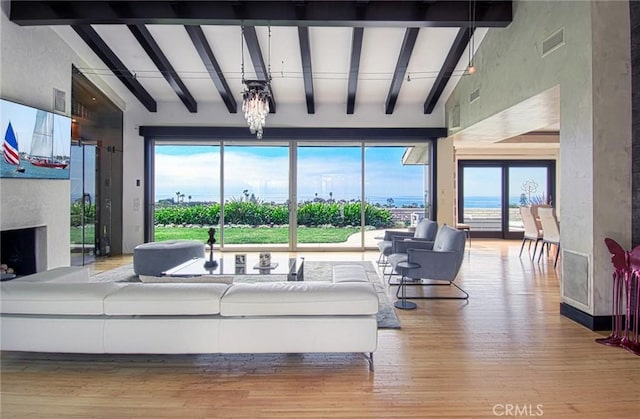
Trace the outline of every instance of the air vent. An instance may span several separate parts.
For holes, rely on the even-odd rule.
[[[63,113],[65,113],[66,109],[66,92],[61,90],[55,89],[54,87],[53,92],[53,108],[54,112]]]
[[[542,55],[543,57],[554,51],[564,45],[564,30],[565,29],[561,28],[546,39],[542,43]]]
[[[460,105],[456,105],[452,107],[450,117],[449,126],[450,124],[450,129],[456,129],[460,128]]]
[[[469,98],[469,102],[472,103],[479,99],[480,95],[479,88],[477,88],[470,94]]]

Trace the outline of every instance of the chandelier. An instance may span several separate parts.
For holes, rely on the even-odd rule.
[[[266,117],[270,110],[269,105],[270,93],[269,82],[264,80],[242,80],[245,87],[243,93],[243,100],[242,109],[251,133],[256,135],[257,139],[262,139],[263,133],[263,129],[266,123]]]
[[[270,82],[271,78],[270,69],[270,52],[271,30],[269,26],[269,51],[268,49],[269,61],[266,80],[246,80],[244,70],[244,46],[245,36],[244,25],[241,29],[241,41],[242,59],[241,66],[243,90],[242,95],[243,100],[242,107],[243,112],[251,133],[256,135],[257,139],[262,139],[263,135],[263,129],[266,123],[266,117],[270,110],[269,104],[271,97]]]

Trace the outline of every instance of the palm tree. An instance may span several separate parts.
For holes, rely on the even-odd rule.
[[[188,195],[188,200],[190,204],[191,202],[192,196],[190,195]]]
[[[180,194],[180,198],[182,203],[184,203],[185,194]]]
[[[175,202],[176,204],[179,203],[180,194],[179,190],[177,193],[176,191],[176,200]]]

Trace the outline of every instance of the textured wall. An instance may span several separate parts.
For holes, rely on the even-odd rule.
[[[0,58],[0,97],[27,105],[51,111],[53,103],[53,87],[65,91],[67,99],[67,115],[70,111],[71,79],[71,65],[68,48],[50,29],[44,28],[23,29],[8,21],[9,2],[2,2],[2,12],[0,16],[0,39],[2,54]],[[47,256],[47,268],[70,265],[70,220],[70,181],[63,180],[0,179],[0,188],[2,193],[0,219],[0,229],[13,229],[22,227],[47,226],[46,240]]]
[[[611,270],[610,256],[603,242],[603,237],[613,237],[626,247],[631,245],[631,183],[629,177],[631,170],[631,80],[629,60],[629,11],[628,2],[514,1],[514,17],[511,26],[503,29],[491,29],[480,46],[475,61],[478,70],[474,75],[463,78],[447,101],[447,112],[459,104],[462,130],[554,86],[560,86],[560,155],[559,172],[561,200],[559,204],[562,249],[585,262],[585,270],[562,265],[562,301],[592,315],[610,314],[611,306],[610,278]],[[562,28],[564,32],[564,44],[546,55],[542,55],[542,41]],[[481,98],[469,104],[469,93],[477,88],[481,89]]]
[[[632,125],[633,159],[632,178],[633,182],[632,186],[633,194],[633,236],[632,241],[634,247],[640,245],[640,2],[636,1],[630,1],[631,37],[632,71],[632,99],[633,103],[632,108]]]

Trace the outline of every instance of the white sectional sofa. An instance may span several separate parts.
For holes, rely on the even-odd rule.
[[[75,280],[70,282],[64,278],[36,281],[28,277],[2,283],[0,291],[1,303],[0,327],[1,331],[0,349],[10,351],[131,354],[216,353],[294,353],[317,352],[362,352],[368,355],[369,365],[373,370],[373,354],[377,345],[377,323],[378,299],[375,290],[360,266],[336,266],[333,272],[333,282],[267,282],[227,284],[217,283],[95,283]]]

